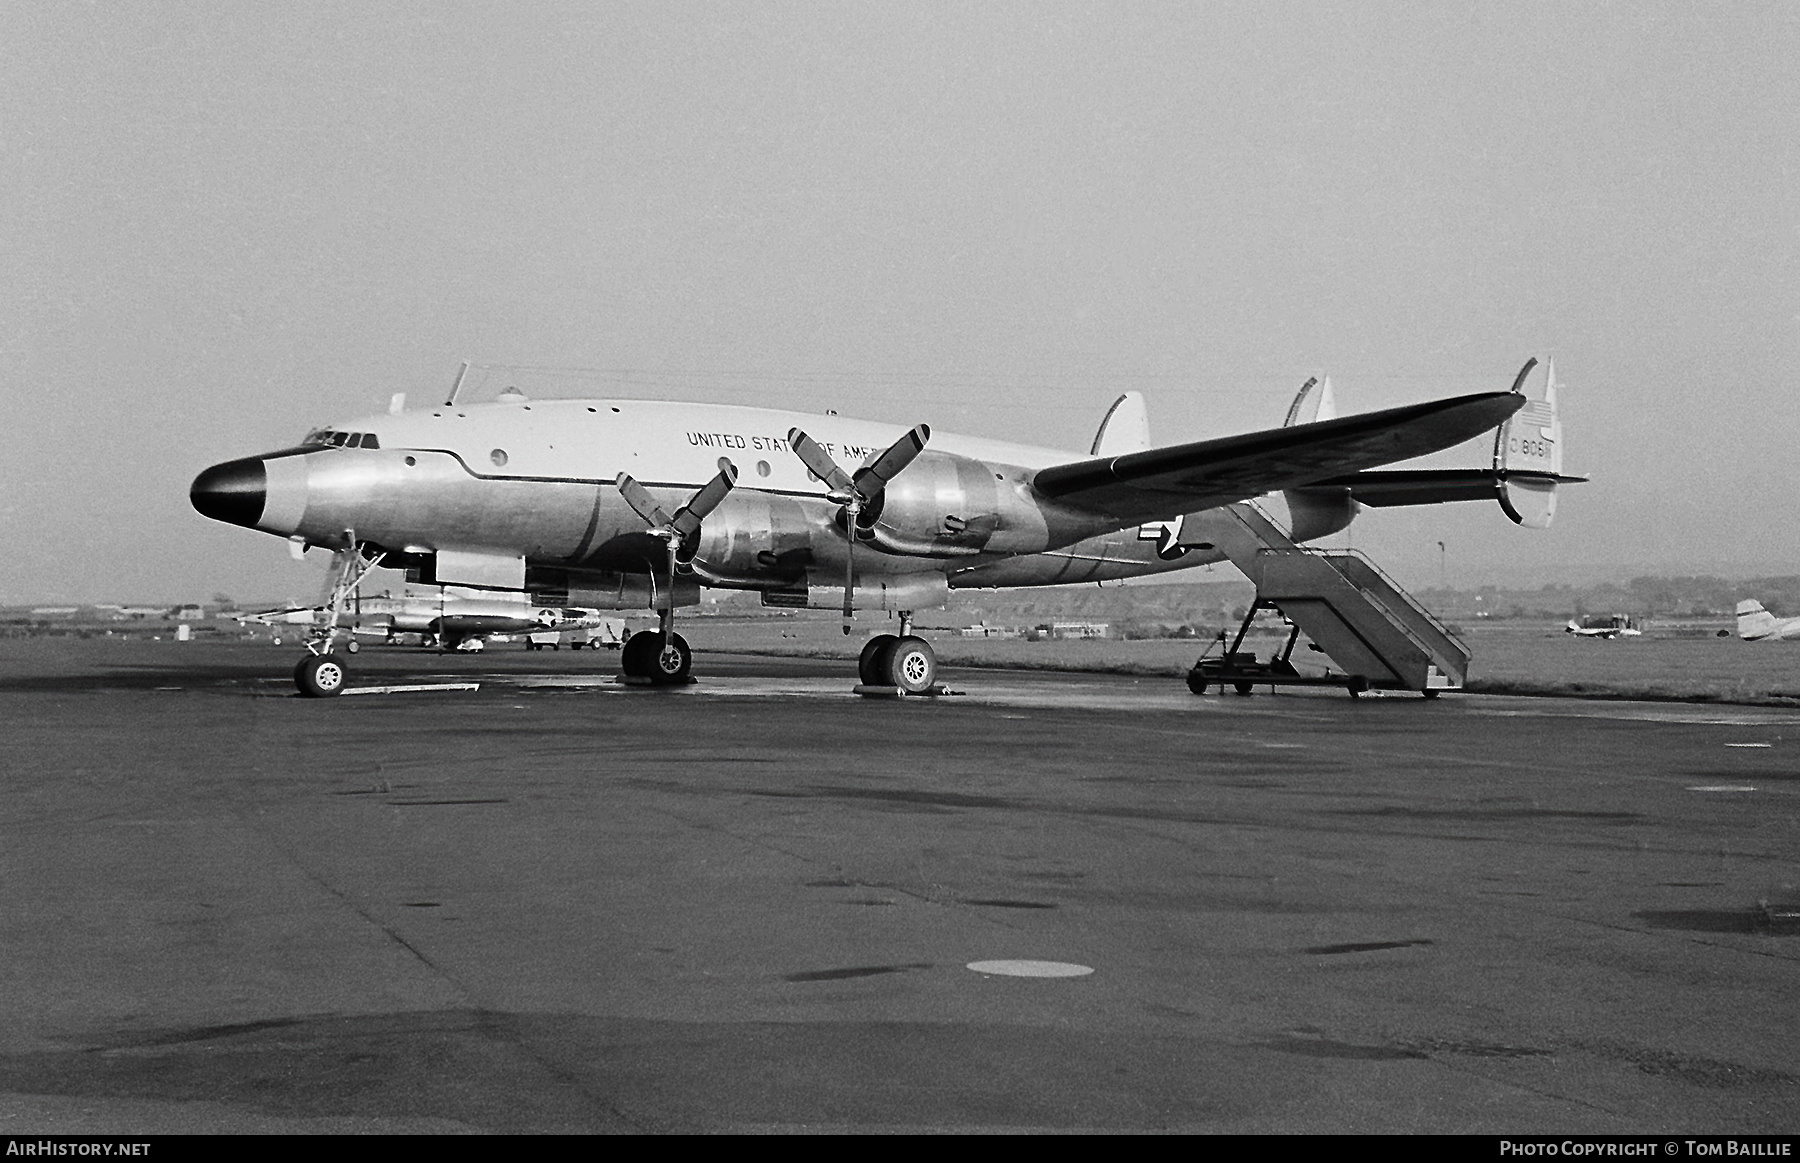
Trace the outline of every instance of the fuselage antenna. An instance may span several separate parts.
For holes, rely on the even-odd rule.
[[[465,360],[461,365],[444,406],[449,407],[454,405],[467,372],[471,366],[470,362]]]

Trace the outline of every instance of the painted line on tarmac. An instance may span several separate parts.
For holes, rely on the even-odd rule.
[[[447,691],[472,691],[479,690],[480,684],[476,682],[453,682],[447,683],[379,685],[375,686],[347,687],[340,691],[340,697],[355,695],[369,695]]]
[[[1575,705],[1540,705],[1524,708],[1505,708],[1486,706],[1471,706],[1470,713],[1490,717],[1550,717],[1604,719],[1682,724],[1750,727],[1783,724],[1800,724],[1800,715],[1778,708],[1744,708],[1734,713],[1724,714],[1715,709],[1634,706],[1595,700]]]
[[[992,960],[972,962],[967,965],[968,969],[986,975],[1039,978],[1071,978],[1091,975],[1095,969],[1080,964],[1032,960]]]

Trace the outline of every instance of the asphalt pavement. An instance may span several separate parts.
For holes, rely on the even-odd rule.
[[[9,1133],[707,1131],[1048,1131],[1792,1133],[1799,1129],[1800,712],[1719,706],[1462,696],[1361,698],[1321,691],[1194,697],[1176,680],[952,669],[941,699],[858,699],[847,663],[697,654],[695,686],[651,691],[615,682],[616,654],[365,650],[351,663],[358,686],[479,682],[479,687],[306,700],[292,696],[293,651],[255,643],[0,642],[0,886],[0,1127]]]

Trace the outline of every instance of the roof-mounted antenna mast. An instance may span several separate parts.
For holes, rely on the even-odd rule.
[[[471,366],[470,361],[464,360],[461,365],[444,406],[449,407],[454,405],[457,397],[466,375]]]

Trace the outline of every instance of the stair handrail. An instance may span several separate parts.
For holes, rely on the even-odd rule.
[[[1357,558],[1413,609],[1422,614],[1431,627],[1467,657],[1472,655],[1467,643],[1366,554],[1353,548],[1337,549],[1314,549],[1289,540],[1288,548],[1264,546],[1256,551],[1258,556],[1292,553],[1328,560],[1335,556],[1345,556]],[[1254,511],[1274,528],[1286,537],[1286,530],[1255,500],[1239,502]],[[1417,642],[1428,654],[1432,653],[1427,643]],[[1417,638],[1407,627],[1400,627],[1410,637]]]
[[[1367,554],[1353,548],[1323,551],[1327,556],[1334,553],[1358,558],[1382,579],[1389,586],[1404,597],[1445,637],[1467,652],[1468,645],[1425,605],[1406,590],[1371,558]]]

